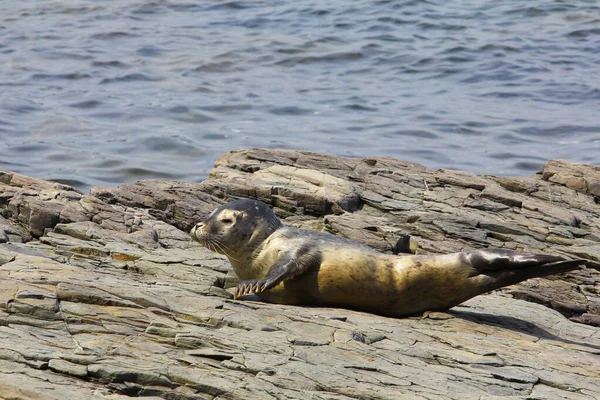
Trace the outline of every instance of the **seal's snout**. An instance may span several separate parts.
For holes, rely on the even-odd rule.
[[[203,235],[204,230],[205,232],[205,223],[203,222],[199,222],[193,226],[190,232],[190,236],[193,238],[200,239]]]

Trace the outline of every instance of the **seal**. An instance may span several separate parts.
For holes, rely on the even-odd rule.
[[[503,249],[484,249],[441,255],[392,255],[381,253],[366,246],[338,236],[284,225],[266,204],[256,200],[240,199],[223,205],[215,210],[202,222],[195,225],[190,232],[192,238],[207,248],[228,258],[234,271],[241,281],[235,291],[234,298],[253,293],[269,303],[341,307],[395,317],[415,315],[425,311],[446,310],[480,294],[529,279],[568,271],[583,267],[585,260],[568,260],[557,256],[514,251]]]

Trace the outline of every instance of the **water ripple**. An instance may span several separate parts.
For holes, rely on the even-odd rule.
[[[350,156],[381,155],[397,157],[437,167],[461,169],[477,173],[530,175],[549,158],[600,163],[600,85],[597,78],[600,61],[600,5],[586,0],[510,2],[460,0],[451,3],[414,0],[341,2],[236,0],[181,2],[124,0],[117,2],[82,0],[74,2],[0,2],[0,52],[2,56],[0,114],[0,167],[85,188],[157,177],[198,181],[206,177],[215,159],[227,150],[253,146],[299,148]]]
[[[136,38],[138,35],[133,34],[129,32],[121,31],[116,31],[114,32],[107,32],[97,33],[90,35],[90,39],[93,40],[100,40],[111,41],[115,39],[126,38]]]
[[[141,81],[150,82],[154,82],[162,80],[164,78],[155,77],[142,73],[131,73],[129,74],[121,75],[111,78],[104,78],[98,83],[103,84],[123,83],[127,82],[137,82]]]
[[[83,73],[77,73],[55,74],[43,74],[40,73],[31,75],[30,80],[46,80],[50,81],[63,80],[74,80],[87,79],[91,78],[91,75]]]
[[[363,54],[359,52],[343,52],[339,53],[334,53],[326,54],[318,56],[310,56],[294,57],[286,58],[282,60],[276,62],[277,65],[286,65],[286,66],[302,64],[318,63],[322,63],[342,62],[360,59],[363,58]]]
[[[102,106],[103,102],[96,100],[86,100],[71,104],[70,103],[70,107],[74,108],[83,109],[91,109],[96,108]]]

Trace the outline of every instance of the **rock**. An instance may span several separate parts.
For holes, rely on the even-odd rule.
[[[550,160],[542,170],[543,179],[552,182],[560,184],[577,191],[592,195],[596,197],[600,197],[600,167],[583,164],[573,163],[563,160]]]
[[[215,174],[212,183],[220,188],[227,186],[229,195],[234,196],[246,197],[250,196],[285,209],[293,211],[300,206],[306,213],[320,216],[329,214],[338,209],[351,212],[357,210],[360,201],[353,184],[345,180],[311,169],[277,165],[273,165],[255,171],[248,176],[237,173],[232,176],[227,174],[223,175],[224,179]],[[281,197],[292,200],[284,203],[277,200]],[[248,191],[249,186],[252,190]]]
[[[478,176],[457,171],[430,169],[421,165],[385,157],[347,158],[293,150],[250,149],[228,153],[217,161],[209,179],[198,184],[153,179],[115,188],[93,188],[88,196],[64,185],[0,171],[0,398],[39,399],[109,399],[142,398],[211,399],[218,397],[233,399],[311,398],[316,399],[430,399],[531,398],[594,399],[600,397],[600,274],[593,268],[544,279],[534,279],[469,301],[446,312],[429,313],[420,318],[392,319],[349,310],[269,304],[254,300],[234,301],[228,291],[238,282],[225,259],[190,241],[187,230],[225,201],[242,196],[256,197],[273,205],[278,215],[293,225],[332,232],[391,253],[409,236],[418,242],[417,253],[442,253],[489,246],[539,251],[571,257],[583,257],[600,262],[600,208],[596,187],[598,167],[551,160],[541,174],[528,178]]]
[[[49,361],[48,366],[52,371],[69,375],[80,378],[86,378],[88,375],[88,370],[87,366],[75,364],[70,362],[58,359],[53,359]]]

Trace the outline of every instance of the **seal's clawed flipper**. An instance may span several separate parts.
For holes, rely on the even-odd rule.
[[[245,295],[259,293],[269,289],[277,285],[280,281],[275,282],[271,279],[264,278],[260,279],[247,280],[240,282],[236,288],[234,295],[234,299],[238,298]]]
[[[285,254],[281,254],[276,263],[271,266],[265,277],[261,279],[245,280],[241,282],[236,288],[234,299],[244,295],[263,292],[273,288],[284,280],[292,279],[302,275],[307,271],[320,264],[320,256],[308,247],[303,246],[293,252]]]
[[[271,267],[265,277],[260,279],[244,280],[237,285],[234,297],[236,299],[241,296],[249,294],[259,293],[270,289],[276,286],[283,280],[290,275],[289,266],[290,262],[282,263],[278,262]]]
[[[463,253],[464,261],[473,268],[471,276],[483,279],[486,286],[486,291],[495,289],[514,284],[531,278],[542,277],[554,274],[566,272],[583,267],[585,264],[585,260],[567,260],[558,256],[518,252],[502,249],[489,249],[485,250],[476,250]]]

